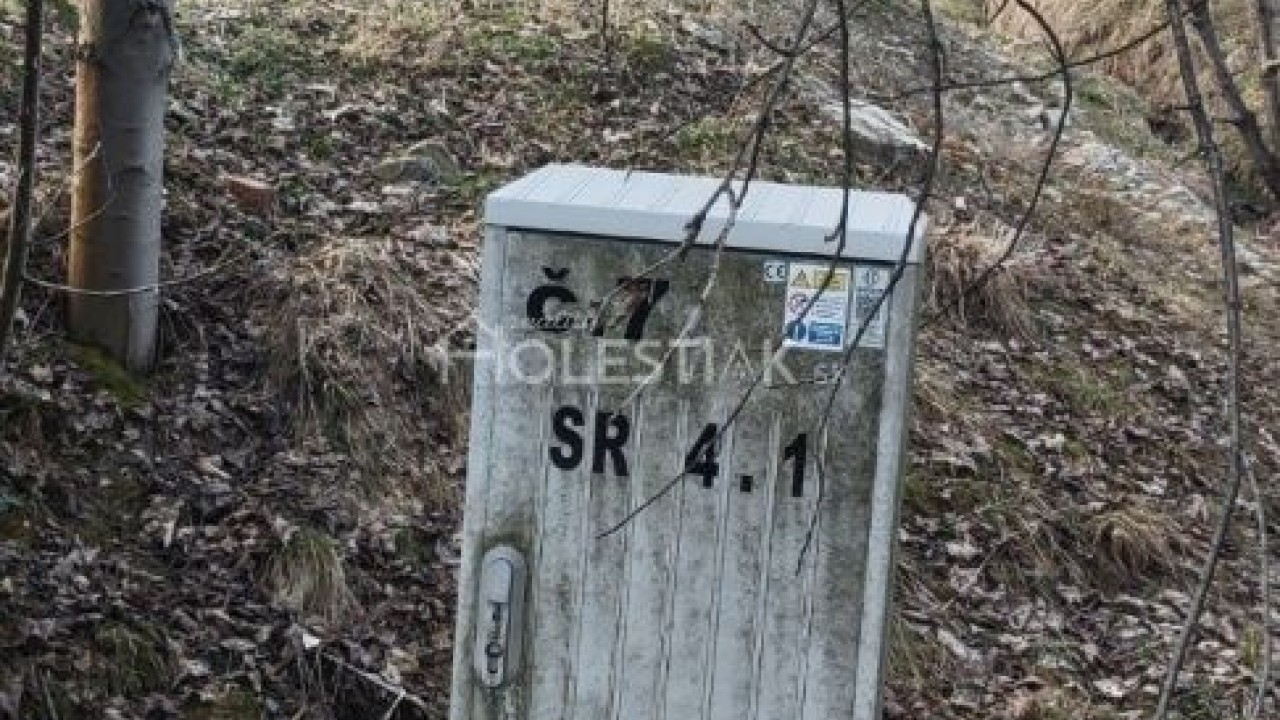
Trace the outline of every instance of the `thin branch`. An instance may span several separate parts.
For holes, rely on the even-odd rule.
[[[1247,717],[1251,720],[1258,720],[1264,708],[1270,686],[1272,641],[1271,634],[1271,589],[1268,532],[1266,510],[1265,506],[1266,500],[1253,468],[1253,463],[1247,463],[1246,470],[1255,506],[1255,514],[1259,537],[1259,575],[1261,584],[1262,606],[1262,664],[1257,673],[1257,689],[1253,705]]]
[[[1153,718],[1159,720],[1166,719],[1181,669],[1204,607],[1231,524],[1245,474],[1242,437],[1242,420],[1240,382],[1242,346],[1240,291],[1234,234],[1228,203],[1223,162],[1204,103],[1182,11],[1181,0],[1165,0],[1184,89],[1211,183],[1218,223],[1219,240],[1224,278],[1224,291],[1230,348],[1227,402],[1230,431],[1228,482],[1223,501],[1222,515],[1203,567],[1198,586],[1168,668]]]
[[[995,87],[1017,83],[1036,83],[1051,80],[1062,75],[1061,59],[1055,68],[1043,73],[1024,75],[1017,75],[968,81],[955,81],[943,84],[941,89],[945,92]],[[1115,47],[1084,58],[1066,63],[1068,69],[1076,69],[1089,66],[1126,53],[1133,50],[1157,36],[1169,27],[1169,22],[1165,20],[1131,39]],[[869,98],[877,102],[896,102],[915,96],[924,95],[933,92],[932,86],[920,86],[889,95],[869,94]]]
[[[1017,5],[1031,16],[1048,40],[1059,63],[1059,72],[1063,87],[1063,106],[1026,210],[1020,217],[1015,227],[1013,236],[998,258],[963,289],[956,297],[956,305],[961,306],[990,280],[1015,253],[1034,216],[1047,184],[1051,170],[1064,134],[1074,100],[1074,87],[1071,72],[1071,64],[1067,62],[1065,49],[1053,28],[1036,8],[1023,0],[1013,0]],[[934,319],[947,311],[940,307],[930,319]]]
[[[389,693],[393,693],[396,697],[394,708],[404,701],[425,712],[431,712],[431,708],[427,702],[420,697],[407,691],[403,686],[392,683],[378,675],[363,670],[331,654],[317,650],[318,657],[333,664],[338,667],[347,671]]]
[[[937,90],[933,93],[933,143],[920,194],[907,232],[902,251],[886,286],[866,313],[842,356],[840,368],[829,392],[814,437],[823,438],[833,412],[835,401],[847,375],[855,354],[866,332],[903,277],[929,200],[932,196],[946,136],[945,109],[941,87],[944,70],[944,55],[934,16],[931,0],[921,0],[921,9],[928,39],[931,77]],[[798,573],[812,545],[819,520],[826,483],[825,454],[819,451],[816,462],[816,502],[797,561]],[[849,88],[845,87],[847,105]]]
[[[96,290],[76,287],[44,280],[24,273],[23,278],[26,283],[49,291],[79,296],[112,298],[151,293],[167,288],[191,283],[217,273],[234,262],[251,255],[251,248],[237,253],[228,247],[212,265],[187,276],[137,287],[107,290]]]
[[[664,256],[644,269],[635,279],[644,280],[671,263],[684,259],[697,241],[713,208],[723,198],[728,198],[730,204],[729,217],[726,227],[731,225],[756,176],[764,138],[770,127],[772,117],[788,87],[798,54],[792,54],[782,60],[778,77],[767,96],[746,141],[740,146],[729,171],[698,212],[694,214],[685,227],[686,235],[679,244]],[[803,48],[816,13],[818,0],[809,0],[792,40],[791,48]],[[619,286],[610,291],[599,301],[592,327],[593,332],[608,315],[623,288]],[[745,174],[738,189],[734,187],[739,173],[745,168]],[[716,240],[717,252],[726,236],[722,233]]]
[[[20,144],[18,157],[19,177],[10,219],[3,277],[0,281],[0,370],[3,366],[3,361],[20,301],[24,274],[29,252],[32,230],[32,215],[36,168],[35,156],[39,124],[39,97],[43,10],[43,0],[27,0],[25,47],[23,66],[23,86],[20,109]]]
[[[670,262],[684,257],[698,236],[710,210],[721,195],[728,194],[731,200],[731,211],[724,230],[718,237],[713,267],[703,291],[703,298],[707,295],[715,277],[728,232],[757,172],[760,151],[774,110],[788,86],[798,52],[783,59],[781,73],[759,114],[750,141],[740,147],[732,169],[704,207],[689,223],[689,234],[679,247],[651,266],[640,277],[645,278]],[[620,531],[677,487],[687,474],[683,468],[653,494],[632,509],[620,520],[597,535],[596,540],[604,539]],[[736,421],[755,392],[762,383],[772,363],[768,363],[757,373],[711,441],[712,452],[717,453],[726,434]],[[818,0],[809,0],[794,35],[792,47],[803,47],[817,10]],[[735,194],[733,182],[749,152],[749,159],[745,177]],[[620,291],[614,289],[602,303],[597,317],[602,316],[608,301]],[[686,330],[698,320],[699,305],[686,321]],[[785,342],[780,337],[774,344],[771,357],[775,358]],[[664,365],[669,359],[669,354],[664,357]]]

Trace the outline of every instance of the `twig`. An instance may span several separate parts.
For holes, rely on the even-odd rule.
[[[32,214],[36,167],[35,156],[39,122],[40,57],[42,40],[43,0],[28,0],[27,5],[22,97],[20,108],[20,144],[18,157],[19,177],[10,219],[3,277],[0,281],[0,371],[19,305],[24,274],[29,252],[32,229]]]
[[[1262,600],[1262,665],[1257,674],[1257,690],[1252,708],[1248,715],[1249,720],[1258,720],[1264,708],[1270,686],[1272,641],[1271,636],[1271,590],[1268,535],[1265,499],[1253,468],[1253,463],[1247,463],[1245,467],[1255,505],[1255,514],[1259,536],[1259,570]]]
[[[319,657],[347,671],[387,692],[392,693],[396,696],[395,704],[405,701],[421,710],[429,712],[431,708],[422,698],[409,692],[402,686],[393,683],[375,674],[360,669],[333,655],[317,651]]]
[[[1059,66],[1047,72],[1036,74],[1008,76],[967,81],[956,81],[943,84],[941,89],[945,92],[995,87],[1017,83],[1034,83],[1047,81],[1059,76],[1062,70],[1060,61]],[[1165,20],[1144,32],[1117,46],[1085,58],[1068,62],[1066,66],[1070,69],[1086,67],[1131,51],[1160,34],[1169,27],[1169,22]],[[869,98],[878,102],[895,102],[915,96],[933,92],[932,86],[920,86],[889,95],[869,94]]]
[[[871,324],[904,275],[916,238],[918,228],[933,192],[946,134],[943,94],[940,89],[933,93],[933,142],[918,201],[909,224],[903,248],[885,289],[876,299],[863,318],[841,358],[841,364],[826,400],[815,434],[819,438],[823,437],[834,409],[834,404],[851,364],[855,353]],[[921,0],[921,9],[927,32],[931,74],[935,87],[941,87],[944,59],[942,46],[935,21],[931,0]],[[826,485],[824,453],[818,452],[816,464],[816,502],[797,561],[797,574],[810,550],[816,532]],[[849,91],[846,87],[846,104]]]
[[[49,720],[59,720],[60,716],[49,688],[49,680],[47,671],[41,669],[36,672],[38,678],[42,695],[48,715]]]
[[[229,247],[211,266],[184,277],[131,288],[107,290],[97,290],[75,287],[45,280],[24,274],[23,279],[29,284],[47,290],[72,295],[95,297],[122,297],[154,292],[171,287],[191,283],[217,273],[234,261],[248,256],[251,251],[247,249],[241,253],[233,253]]]
[[[729,197],[731,204],[735,202],[740,206],[757,174],[759,155],[774,112],[788,87],[798,54],[791,54],[783,59],[775,82],[766,97],[748,138],[740,147],[729,170],[720,184],[686,225],[686,236],[676,248],[642,272],[638,279],[647,279],[653,273],[671,263],[684,258],[698,239],[711,211],[722,197]],[[803,48],[817,10],[818,0],[809,0],[790,45],[794,48]],[[603,298],[596,313],[603,318],[620,289],[614,289]],[[745,172],[735,196],[734,184],[740,171],[745,168]]]
[[[1242,344],[1239,279],[1234,234],[1227,198],[1223,162],[1204,103],[1184,19],[1180,0],[1165,0],[1185,93],[1212,186],[1217,219],[1224,278],[1224,292],[1230,347],[1227,403],[1230,432],[1228,483],[1223,502],[1222,515],[1211,544],[1193,600],[1169,665],[1153,718],[1159,720],[1166,718],[1182,665],[1199,621],[1233,517],[1245,473],[1244,469],[1240,383]]]
[[[1059,63],[1059,72],[1064,90],[1061,112],[1026,210],[1020,217],[1014,229],[1014,233],[1008,244],[997,259],[956,295],[955,306],[963,306],[971,296],[985,285],[995,273],[1002,269],[1016,251],[1034,216],[1047,184],[1051,170],[1064,134],[1074,100],[1074,88],[1071,72],[1071,65],[1067,62],[1065,49],[1053,28],[1038,10],[1024,0],[1012,0],[1032,17],[1048,40]],[[939,308],[929,320],[935,319],[946,312],[946,308]]]

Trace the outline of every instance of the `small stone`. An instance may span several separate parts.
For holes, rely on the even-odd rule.
[[[433,140],[425,140],[412,145],[405,153],[385,160],[374,166],[372,172],[375,177],[387,183],[410,182],[433,183],[446,185],[455,183],[461,178],[461,171],[457,161],[441,143]]]
[[[278,192],[274,185],[264,180],[247,176],[228,175],[223,177],[223,184],[237,205],[249,212],[265,217],[274,214],[277,203]]]
[[[437,180],[436,168],[430,163],[417,158],[407,157],[399,157],[385,160],[374,166],[372,173],[379,180],[390,183],[405,182],[422,182],[431,183]]]
[[[412,241],[425,244],[439,246],[449,246],[453,244],[452,239],[447,231],[443,228],[437,225],[430,223],[425,223],[407,233],[407,237]]]

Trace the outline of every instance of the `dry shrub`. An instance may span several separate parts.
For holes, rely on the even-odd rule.
[[[319,618],[330,624],[338,624],[354,605],[354,598],[348,586],[343,562],[336,541],[322,532],[308,529],[297,529],[285,539],[269,561],[266,580],[276,602],[302,616]]]
[[[1087,525],[1087,533],[1103,571],[1113,579],[1127,581],[1148,579],[1171,570],[1176,566],[1176,552],[1178,548],[1178,526],[1168,514],[1144,501],[1136,500],[1129,504],[1103,512],[1089,519]]]
[[[303,435],[321,435],[349,453],[369,476],[439,482],[438,449],[460,435],[466,410],[465,379],[449,373],[441,342],[457,329],[469,303],[472,288],[461,259],[442,251],[392,239],[334,239],[275,271],[268,294],[268,337],[273,382],[292,403],[294,430]]]
[[[980,285],[974,286],[985,271],[998,261],[1012,237],[1013,229],[1000,223],[988,229],[975,223],[949,228],[939,233],[931,244],[929,262],[930,271],[927,305],[932,311],[947,314],[965,326],[986,327],[1011,336],[1027,337],[1034,330],[1029,296],[1031,287],[1038,276],[1037,253],[1024,251],[1016,252],[1010,257]]]

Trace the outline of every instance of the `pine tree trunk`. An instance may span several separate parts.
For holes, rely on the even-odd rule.
[[[164,121],[169,73],[173,62],[172,0],[82,0],[77,72],[74,159],[77,170],[72,203],[72,232],[69,259],[69,285],[89,292],[72,294],[68,301],[68,322],[73,337],[104,349],[129,370],[145,372],[153,365],[157,333],[159,264],[163,203]]]

